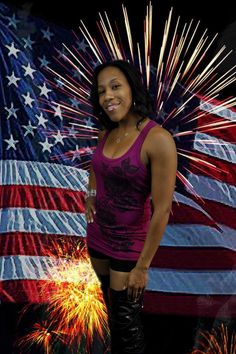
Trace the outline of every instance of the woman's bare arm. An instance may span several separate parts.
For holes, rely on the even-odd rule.
[[[127,282],[128,294],[131,298],[137,299],[138,297],[145,288],[148,280],[148,275],[147,271],[158,248],[166,226],[168,222],[169,216],[171,210],[172,202],[176,179],[177,163],[177,155],[175,143],[170,133],[164,129],[160,127],[153,132],[151,136],[148,154],[151,164],[151,174],[152,180],[151,191],[152,201],[154,209],[143,248],[136,265],[129,274]]]
[[[173,138],[169,132],[162,128],[153,133],[152,144],[150,152],[152,183],[151,188],[151,192],[153,207],[154,208],[152,218],[150,222],[148,231],[144,246],[137,263],[137,267],[148,269],[153,258],[158,248],[165,229],[168,222],[169,216],[171,210],[174,190],[175,189],[177,166],[177,153],[175,143]]]

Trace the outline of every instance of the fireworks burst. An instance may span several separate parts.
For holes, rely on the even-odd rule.
[[[200,333],[201,337],[201,341],[200,339],[199,342],[200,349],[194,349],[191,354],[235,354],[236,352],[236,333],[234,332],[230,335],[228,330],[226,326],[222,323],[220,327],[218,329],[214,330],[211,332],[206,331]]]
[[[51,294],[48,307],[50,316],[51,319],[57,317],[60,319],[59,328],[62,332],[68,331],[68,335],[71,337],[72,341],[77,337],[79,343],[82,335],[86,334],[86,338],[89,345],[91,343],[93,336],[96,331],[102,338],[104,329],[106,328],[107,318],[105,307],[103,301],[99,283],[88,259],[80,260],[74,260],[60,259],[57,266],[53,269],[53,281],[56,291]],[[48,287],[52,287],[49,283]],[[43,289],[43,291],[47,291],[47,289]]]
[[[80,22],[79,30],[88,47],[82,54],[74,45],[70,48],[64,44],[63,62],[56,60],[66,74],[61,74],[53,68],[47,68],[50,74],[57,77],[62,87],[58,89],[67,97],[75,97],[84,104],[84,109],[75,108],[62,101],[56,102],[48,102],[48,111],[52,111],[52,106],[60,106],[63,110],[63,116],[74,129],[74,137],[96,143],[98,128],[87,125],[87,117],[93,118],[94,125],[99,125],[98,118],[92,115],[89,98],[93,68],[98,64],[113,59],[125,59],[136,65],[142,73],[146,84],[154,98],[157,113],[156,121],[172,133],[176,141],[177,151],[181,160],[181,166],[186,166],[188,160],[199,170],[203,169],[207,173],[212,174],[217,170],[217,166],[210,164],[206,165],[205,158],[200,156],[196,157],[191,149],[183,153],[184,144],[191,141],[196,131],[192,126],[196,124],[199,133],[222,129],[235,129],[235,121],[226,121],[220,117],[220,112],[236,105],[236,98],[231,97],[220,102],[216,100],[221,92],[235,81],[236,65],[218,78],[217,69],[230,54],[224,45],[212,58],[207,59],[217,36],[210,38],[205,29],[202,34],[200,27],[200,23],[193,20],[188,24],[181,25],[180,18],[173,20],[173,9],[171,9],[165,24],[159,52],[158,50],[152,51],[152,46],[156,40],[153,34],[153,6],[149,3],[144,21],[144,37],[141,43],[134,43],[127,10],[122,6],[124,24],[121,30],[116,22],[111,21],[107,13],[99,14],[97,39],[91,34],[83,21]],[[89,158],[77,165],[80,168],[87,169],[90,162],[89,157],[94,147],[88,151],[77,146],[76,153]],[[193,188],[184,176],[184,172],[179,169],[177,176],[186,189],[192,193]],[[72,69],[77,71],[82,78],[77,81],[71,77]],[[201,110],[199,106],[200,99],[208,106],[208,113]],[[204,118],[212,114],[218,115],[217,119],[207,122]],[[222,149],[227,148],[225,143],[221,142]],[[49,83],[55,87],[55,83],[51,79]],[[77,40],[79,35],[74,33]],[[154,31],[160,33],[161,29]],[[68,154],[64,158],[70,158]],[[195,196],[199,198],[196,192]]]
[[[43,347],[46,353],[54,353],[54,347],[60,343],[65,344],[72,348],[76,346],[76,353],[82,342],[86,342],[87,351],[88,353],[95,334],[103,340],[109,332],[107,322],[107,314],[100,287],[99,282],[93,270],[87,254],[85,248],[81,247],[80,243],[76,243],[74,248],[66,249],[67,243],[62,241],[62,243],[55,243],[53,251],[48,250],[48,255],[52,264],[49,270],[51,281],[44,282],[41,291],[48,296],[46,310],[44,314],[46,320],[41,323],[35,323],[31,332],[22,338],[19,342],[20,348],[26,348],[34,345]]]
[[[65,343],[66,333],[63,333],[58,330],[54,330],[54,324],[50,323],[46,320],[47,321],[38,322],[34,324],[32,329],[30,333],[21,338],[18,342],[18,347],[26,353],[30,351],[32,347],[42,348],[45,354],[53,354],[57,352],[54,349],[54,345],[59,341]]]

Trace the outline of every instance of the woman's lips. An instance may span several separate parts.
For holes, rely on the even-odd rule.
[[[112,111],[116,110],[119,105],[117,104],[113,104],[115,105],[109,105],[107,108],[107,110],[110,112],[114,112]]]

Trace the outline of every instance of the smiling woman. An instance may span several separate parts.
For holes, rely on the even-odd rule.
[[[141,73],[131,64],[122,60],[117,60],[100,65],[95,68],[91,93],[91,100],[94,110],[94,114],[98,116],[105,131],[92,157],[89,182],[89,189],[96,193],[92,196],[89,191],[86,201],[87,233],[87,245],[93,267],[100,281],[108,311],[111,336],[112,354],[125,353],[141,354],[145,352],[145,343],[141,318],[141,312],[143,305],[143,297],[148,279],[148,269],[161,241],[169,216],[175,184],[177,164],[177,156],[175,144],[172,135],[150,118],[153,113],[152,100],[142,81]]]
[[[113,348],[116,344],[117,332],[122,333],[121,342],[125,342],[126,335],[131,338],[130,333],[135,328],[139,334],[137,345],[143,350],[142,328],[139,315],[142,304],[142,298],[147,278],[146,269],[149,265],[167,222],[169,206],[174,182],[174,162],[174,147],[170,136],[151,119],[153,113],[150,97],[143,86],[141,75],[126,63],[117,62],[97,68],[95,72],[92,101],[94,108],[94,113],[99,119],[104,130],[99,133],[100,140],[91,162],[90,187],[86,200],[88,245],[94,268],[101,281],[104,297],[110,310],[110,325],[112,330]],[[199,227],[195,229],[196,221],[183,211],[180,204],[179,210],[182,215],[173,229],[171,225],[167,236],[172,240],[166,239],[153,263],[160,271],[155,273],[150,269],[149,275],[154,274],[156,281],[155,286],[145,293],[146,310],[153,311],[153,326],[150,325],[149,317],[144,328],[146,333],[147,323],[149,327],[149,336],[154,348],[149,354],[164,353],[183,353],[188,351],[183,349],[191,339],[191,323],[187,311],[197,314],[199,310],[203,313],[205,308],[216,309],[225,303],[228,312],[230,308],[225,296],[208,296],[208,286],[204,288],[204,296],[198,297],[199,288],[203,289],[202,275],[207,276],[207,272],[199,272],[199,267],[204,267],[204,253],[209,261],[210,268],[209,279],[212,279],[212,274],[221,277],[219,258],[226,266],[231,263],[231,252],[228,248],[231,233],[227,227],[225,241],[221,234],[222,243],[220,248],[218,233],[214,234],[211,228],[202,226],[202,217],[199,218]],[[73,1],[58,2],[56,8],[47,6],[44,1],[32,1],[27,5],[26,0],[7,1],[21,7],[26,11],[13,12],[17,22],[24,19],[28,21],[30,32],[32,21],[26,14],[38,15],[51,22],[45,25],[45,31],[52,22],[78,30],[80,18],[85,22],[91,33],[96,33],[95,39],[99,31],[93,32],[98,16],[98,11],[106,10],[112,27],[118,17],[123,26],[123,17],[116,16],[122,13],[120,1],[97,1],[91,7],[91,2],[77,2]],[[162,26],[157,28],[157,23],[162,22],[166,19],[165,10],[169,11],[173,3],[174,13],[185,19],[200,19],[202,27],[208,27],[212,34],[220,30],[236,16],[224,0],[224,6],[214,3],[214,12],[201,5],[201,0],[186,6],[182,1],[164,1],[154,8],[153,34],[159,38],[163,32]],[[139,42],[143,35],[143,13],[148,1],[140,0],[133,5],[131,0],[121,2],[128,6],[131,30],[134,29],[134,43]],[[232,154],[224,155],[219,146],[214,150],[212,144],[208,146],[208,142],[212,142],[212,137],[203,134],[203,140],[199,140],[200,134],[196,134],[195,146],[202,152],[205,145],[208,158],[204,162],[209,165],[215,151],[220,154],[216,159],[216,166],[232,166]],[[38,49],[42,50],[44,45],[32,44],[33,52],[24,49],[30,53],[29,61],[33,60],[39,66],[29,66],[26,61],[14,75],[22,74],[21,80],[15,77],[16,84],[26,82],[25,89],[30,90],[35,87],[35,81],[31,83],[30,77],[41,64],[37,54]],[[7,309],[4,316],[0,316],[2,321],[1,344],[6,340],[6,331],[10,333],[10,324],[13,328],[12,312]],[[6,120],[5,127],[16,127],[21,124],[20,119],[15,120],[14,115],[9,119],[10,112],[3,108],[2,113]],[[9,73],[0,77],[6,81],[6,90],[17,87],[14,83],[13,67],[9,65]],[[22,30],[26,27],[21,23],[18,27],[19,43],[26,47],[35,40],[35,36],[29,32],[30,40],[25,37],[22,41]],[[30,133],[35,127],[35,117],[26,117],[25,128],[33,118],[31,129],[25,132],[24,142],[33,137]],[[9,13],[0,19],[6,23],[4,35],[15,28],[8,23]],[[24,234],[25,240],[23,251],[33,248],[43,251],[43,247],[35,247],[26,240],[28,236]],[[151,54],[158,54],[161,47],[154,37]],[[171,279],[163,291],[162,284],[170,277],[171,271],[165,271],[166,266],[175,270]],[[222,193],[222,184],[212,179],[212,197],[217,185]],[[209,181],[209,169],[204,176],[200,176],[199,183]],[[7,237],[11,237],[13,250],[16,250],[16,239],[11,232]],[[126,330],[119,329],[123,320],[128,321],[127,315],[131,321],[127,323]],[[126,43],[125,28],[120,26],[119,36],[125,37],[124,48]],[[7,55],[7,47],[3,46],[6,54],[4,60],[12,59],[16,63],[15,57]],[[2,236],[2,252],[7,249],[8,244]],[[183,132],[181,128],[175,131],[178,141]],[[227,211],[231,209],[219,198],[221,206]],[[151,194],[155,211],[152,216],[150,204]],[[43,82],[35,89],[42,94]],[[57,232],[61,233],[65,223],[61,222]],[[35,315],[32,310],[32,323],[24,327],[28,329],[32,325]],[[235,28],[230,28],[230,40],[235,32]],[[193,279],[193,287],[189,290],[189,279]],[[134,341],[130,344],[132,353],[139,349],[133,348]],[[81,143],[76,136],[72,144]],[[227,222],[233,222],[234,218],[230,218],[227,213]],[[127,65],[128,70],[122,70],[121,64]],[[225,37],[220,41],[220,48],[225,42]],[[93,62],[87,61],[88,67],[92,68]],[[18,109],[18,99],[12,103]],[[111,296],[108,298],[108,287],[111,287]],[[222,65],[216,69],[226,72]],[[25,131],[21,129],[15,129],[17,134]],[[71,203],[72,210],[76,211],[76,205]],[[9,321],[8,330],[5,322],[4,317]],[[215,257],[216,270],[212,272]],[[169,284],[175,284],[169,293]],[[222,136],[226,137],[225,131],[221,128]],[[13,291],[15,295],[19,293],[14,286]],[[55,140],[50,134],[49,143]],[[14,151],[13,145],[6,153]],[[190,205],[185,205],[186,210],[191,210]],[[125,308],[125,313],[120,313],[120,308]],[[61,42],[62,37],[58,38],[56,45]],[[62,144],[54,144],[53,150]],[[77,163],[74,155],[71,163]],[[165,274],[161,284],[159,277]],[[81,202],[76,204],[81,211]],[[221,214],[220,209],[216,209],[215,213]],[[200,172],[204,164],[198,165]],[[223,182],[231,181],[228,176]],[[180,288],[176,287],[181,283],[185,285]],[[53,58],[49,56],[48,61],[53,62]],[[189,224],[180,225],[183,220]],[[228,288],[224,288],[225,294],[228,294]],[[165,161],[169,161],[170,166],[165,165]],[[67,169],[65,175],[71,177]],[[8,109],[14,106],[9,102]],[[228,141],[234,142],[230,135]],[[228,185],[229,191],[232,186],[231,182]],[[190,276],[182,278],[183,273]],[[74,36],[70,33],[75,46]],[[218,133],[213,127],[211,132]],[[179,341],[179,350],[175,348]],[[229,68],[234,65],[229,61]],[[166,315],[161,318],[161,311]],[[140,62],[145,63],[144,56]],[[16,229],[20,223],[15,222]],[[45,44],[49,44],[45,36]],[[181,47],[181,39],[177,47]],[[3,146],[7,146],[2,138]],[[194,295],[195,287],[199,287]],[[128,293],[132,300],[127,299]],[[159,334],[158,343],[155,339]],[[42,28],[36,25],[36,30]],[[186,294],[186,288],[191,294]],[[43,129],[38,131],[40,136]],[[230,256],[225,257],[226,251]],[[15,276],[14,266],[12,275]],[[190,147],[189,143],[183,147]],[[177,337],[173,341],[173,334]],[[4,353],[11,353],[10,349]],[[85,186],[79,183],[80,188]],[[193,141],[191,134],[189,140]],[[171,313],[176,314],[170,318]],[[29,97],[23,92],[24,97]],[[222,154],[223,159],[218,159]],[[21,285],[21,280],[16,282]],[[156,58],[152,63],[156,64]],[[3,64],[1,70],[5,70]],[[220,288],[222,282],[218,282]],[[229,57],[235,59],[234,55]],[[64,140],[64,129],[62,135]],[[213,205],[211,200],[209,206]]]
[[[107,69],[99,73],[98,80],[98,86],[99,104],[112,121],[119,121],[119,117],[122,116],[122,110],[126,111],[130,110],[132,101],[132,93],[124,74],[117,68],[113,67],[107,67]]]
[[[126,62],[121,60],[118,60],[110,63],[103,64],[96,68],[94,72],[94,76],[95,80],[91,92],[91,103],[92,103],[95,115],[99,116],[101,122],[105,128],[109,129],[118,128],[118,121],[114,118],[108,117],[108,112],[113,110],[116,106],[121,104],[121,108],[131,109],[137,116],[132,118],[137,123],[136,128],[145,117],[154,115],[152,98],[142,83],[141,73],[134,67]]]

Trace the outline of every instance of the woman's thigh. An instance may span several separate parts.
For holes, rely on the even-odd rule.
[[[126,288],[128,276],[130,271],[135,267],[137,261],[132,261],[122,260],[111,258],[93,249],[90,248],[88,249],[92,266],[97,276],[105,276],[110,275],[110,287],[115,290],[122,290]]]
[[[123,290],[127,287],[127,283],[129,272],[135,267],[136,263],[136,261],[131,261],[121,260],[111,259],[110,270],[110,287],[114,290]]]
[[[110,263],[109,259],[105,259],[95,258],[90,256],[91,263],[94,270],[97,276],[99,277],[99,275],[109,275],[110,273]]]
[[[127,287],[127,281],[129,273],[130,272],[123,272],[115,271],[111,269],[110,270],[110,287],[114,290],[118,290],[116,291],[123,290]]]
[[[92,266],[97,276],[99,277],[99,275],[109,275],[110,265],[110,261],[109,257],[103,254],[98,251],[88,248],[88,251],[90,258]]]

